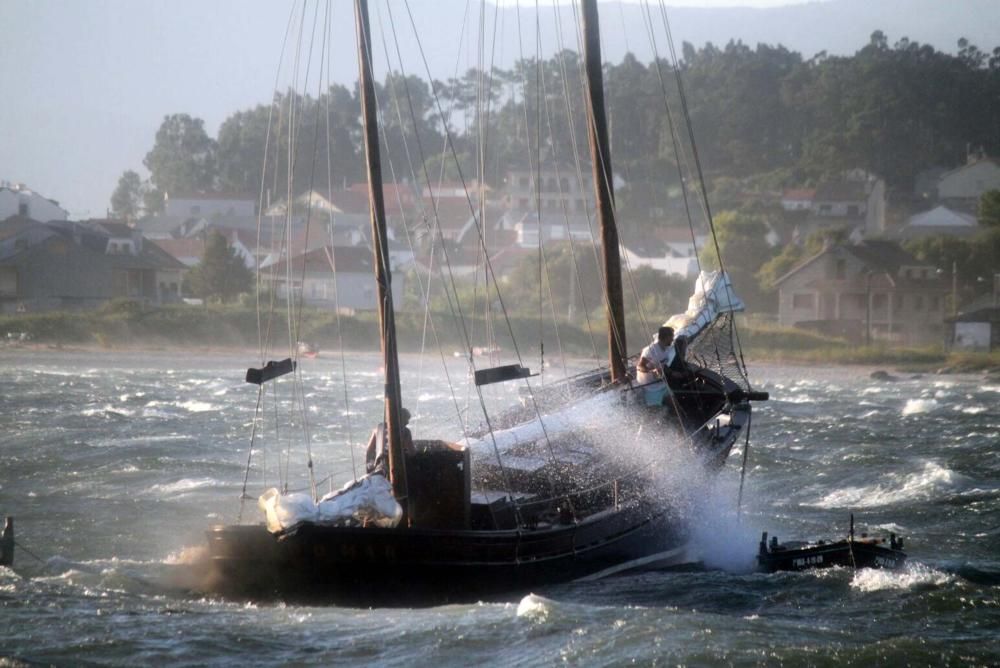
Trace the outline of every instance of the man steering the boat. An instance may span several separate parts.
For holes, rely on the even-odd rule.
[[[371,433],[366,451],[366,473],[371,473],[385,466],[387,455],[386,451],[387,431],[387,426],[383,421]],[[414,454],[414,446],[411,432],[408,426],[411,416],[408,409],[402,408],[400,412],[402,445],[404,454]]]
[[[674,334],[673,328],[666,326],[661,326],[658,330],[654,341],[642,350],[637,366],[637,379],[639,384],[644,385],[665,380],[665,367],[669,367],[672,363],[676,354],[673,344]]]

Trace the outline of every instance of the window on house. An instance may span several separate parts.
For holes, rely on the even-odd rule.
[[[29,208],[28,203],[24,202],[20,202],[18,206],[18,215],[24,217],[28,217],[29,213]]]
[[[924,306],[924,301],[922,295],[915,295],[913,301],[913,308],[915,311],[919,311],[923,310]]]
[[[810,293],[808,294],[793,294],[793,303],[792,305],[793,309],[812,309],[815,305],[815,295]]]
[[[872,306],[873,310],[881,311],[886,309],[887,305],[887,294],[874,294],[872,297]]]
[[[850,216],[855,217],[859,215],[859,207],[856,205],[849,205],[847,208],[847,215]]]
[[[828,204],[824,204],[819,206],[819,213],[823,215],[829,215],[832,211],[832,205]]]

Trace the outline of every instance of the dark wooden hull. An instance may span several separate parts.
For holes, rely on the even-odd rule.
[[[686,536],[678,522],[662,512],[651,516],[648,509],[621,509],[608,511],[572,525],[522,531],[498,531],[354,528],[304,524],[280,536],[271,535],[262,525],[214,526],[207,534],[213,574],[208,588],[214,592],[238,598],[308,601],[366,606],[417,606],[513,597],[545,585],[684,563]]]
[[[758,563],[761,569],[768,572],[785,571],[796,571],[837,566],[851,568],[869,568],[900,569],[905,563],[907,555],[900,550],[887,547],[880,543],[866,540],[843,540],[834,542],[819,544],[810,544],[805,546],[787,549],[777,548],[758,554]]]
[[[560,512],[531,514],[533,502],[521,502],[522,528],[517,528],[511,514],[509,527],[501,523],[501,514],[492,513],[493,526],[476,526],[476,519],[460,528],[432,528],[422,525],[389,529],[302,524],[276,536],[261,525],[215,526],[207,532],[212,572],[207,589],[225,596],[257,600],[274,599],[366,606],[408,606],[505,599],[548,585],[686,563],[687,525],[633,477],[594,487],[578,480],[580,492],[569,492],[555,500],[568,499],[577,511],[576,520]],[[708,469],[720,467],[750,420],[750,403],[727,404],[727,396],[738,388],[720,376],[704,371],[703,387],[714,387],[714,393],[693,393],[685,406],[663,405],[664,415],[675,416],[681,409],[690,414],[714,415],[725,405],[729,407],[727,425],[706,425],[691,441]],[[521,490],[544,484],[528,479],[521,481]]]

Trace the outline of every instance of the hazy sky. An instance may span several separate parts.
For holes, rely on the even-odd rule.
[[[4,26],[0,57],[0,180],[23,182],[45,196],[59,201],[75,217],[102,217],[120,174],[131,168],[146,176],[141,160],[152,145],[156,129],[167,114],[184,112],[203,119],[212,137],[226,116],[268,100],[274,89],[282,40],[293,3],[287,0],[0,0],[0,25]],[[434,18],[428,0],[410,0],[431,63],[455,63],[459,29],[443,26],[452,16]],[[332,79],[349,84],[356,78],[351,2],[335,1]],[[668,0],[668,5],[768,7],[801,3],[794,0]],[[373,23],[377,29],[385,4],[372,1]],[[393,5],[397,24],[405,22],[405,9],[398,1]],[[602,23],[617,19],[614,4],[602,11]],[[432,74],[437,78],[452,76],[452,65],[443,65]],[[865,43],[868,33],[860,30],[851,52]],[[622,56],[606,48],[606,59],[617,60]],[[963,0],[967,2],[991,2],[1000,8],[1000,0]],[[533,0],[522,0],[521,7],[534,6]],[[465,0],[446,0],[462,8]],[[410,73],[423,74],[416,64]]]

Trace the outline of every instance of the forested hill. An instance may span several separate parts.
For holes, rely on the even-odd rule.
[[[752,46],[759,43],[780,44],[809,58],[824,51],[832,55],[848,55],[855,52],[875,30],[881,30],[893,39],[904,37],[952,53],[957,52],[956,43],[961,37],[981,46],[1000,44],[1000,4],[994,0],[824,0],[765,9],[669,7],[669,15],[675,38],[679,41],[687,41],[700,46],[709,41],[719,46],[731,40],[740,40]],[[602,5],[602,22],[606,27],[603,37],[609,57],[618,59],[629,49],[644,58],[643,22],[640,3],[625,1],[618,10],[617,2]]]
[[[881,176],[897,191],[911,192],[916,174],[931,167],[953,167],[963,162],[970,147],[1000,156],[1000,47],[962,42],[957,55],[875,30],[868,44],[852,55],[807,57],[780,46],[729,44],[697,48],[686,42],[679,55],[695,134],[710,179],[752,177],[769,189],[814,183],[826,174],[861,167]],[[118,201],[136,201],[136,190],[145,187],[147,211],[155,211],[163,192],[224,190],[253,193],[259,188],[270,105],[233,113],[220,127],[217,139],[207,135],[202,121],[182,113],[167,116],[144,161],[152,177],[144,187],[132,171],[119,185],[132,191]],[[507,168],[533,153],[527,142],[539,132],[553,159],[570,160],[571,146],[586,147],[586,127],[565,111],[582,109],[579,55],[567,49],[537,65],[529,58],[492,73],[488,182],[500,187]],[[656,204],[643,196],[645,183],[655,195],[677,174],[664,95],[678,108],[669,65],[656,66],[628,55],[605,69],[614,162],[634,187],[622,204],[640,215]],[[406,117],[386,114],[383,135],[387,159],[398,177],[418,178],[409,150],[443,146],[442,126],[430,85],[416,76],[392,74],[379,87],[379,98],[391,105],[405,96]],[[328,128],[334,183],[360,179],[359,104],[352,90],[335,84],[321,100],[306,98],[295,106],[302,128]],[[475,174],[477,141],[476,88],[485,79],[472,70],[461,76],[434,82],[466,174]],[[315,174],[301,170],[295,191],[327,180],[325,161],[319,160]],[[317,137],[313,131],[297,133],[300,155],[312,155]],[[284,183],[284,161],[270,164],[267,182]],[[315,114],[329,112],[329,122],[319,122]],[[422,156],[431,164],[437,157],[429,152]],[[540,72],[545,85],[535,83]]]

